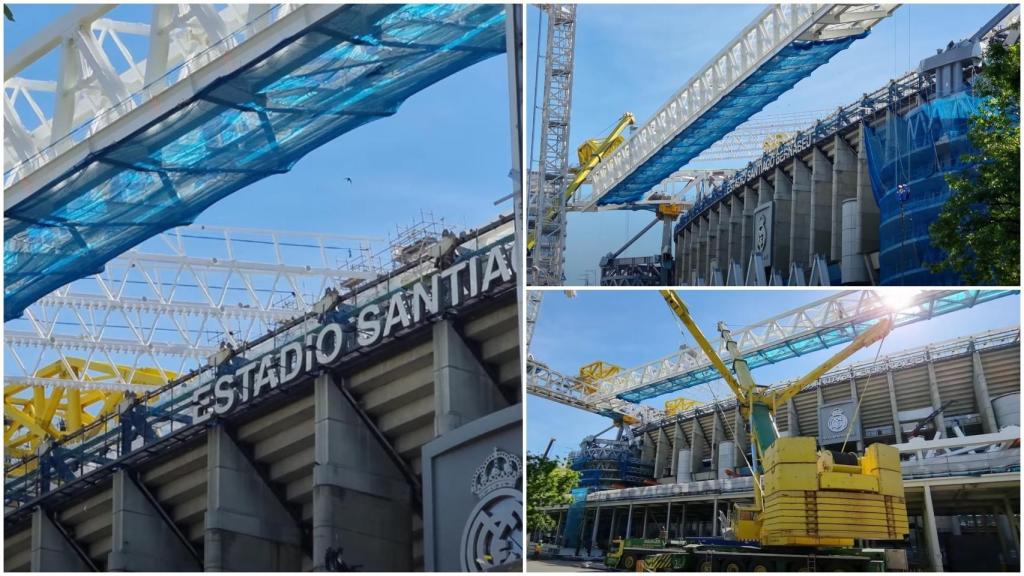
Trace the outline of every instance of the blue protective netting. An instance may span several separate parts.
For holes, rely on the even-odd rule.
[[[655,186],[779,97],[856,40],[869,34],[865,33],[836,40],[814,41],[796,41],[783,48],[737,87],[697,119],[605,194],[599,201],[599,205],[616,205],[638,201]]]
[[[903,116],[892,114],[882,126],[872,128],[865,123],[866,146],[873,193],[880,210],[880,283],[886,285],[962,285],[959,275],[949,271],[934,275],[924,265],[941,261],[945,256],[944,251],[930,244],[929,227],[935,220],[952,193],[944,179],[947,173],[965,168],[962,156],[973,151],[968,139],[969,117],[977,111],[980,99],[967,92],[960,92],[919,106]]]
[[[571,491],[572,503],[569,505],[564,532],[565,538],[565,546],[570,547],[574,547],[581,543],[582,537],[581,531],[584,519],[586,498],[590,490],[589,488],[575,488]]]
[[[100,271],[106,262],[153,235],[176,226],[187,224],[211,204],[259,179],[290,170],[301,157],[325,143],[368,122],[394,114],[405,99],[453,73],[505,51],[505,13],[502,5],[346,5],[297,35],[283,41],[252,65],[218,80],[193,99],[113,146],[97,151],[17,205],[5,211],[5,321],[20,316],[27,306],[63,284]]]

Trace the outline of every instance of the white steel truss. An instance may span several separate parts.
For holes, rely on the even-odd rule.
[[[237,347],[274,330],[278,325],[308,312],[329,287],[343,291],[375,278],[391,266],[391,253],[381,238],[201,225],[194,225],[166,231],[108,263],[103,272],[69,284],[42,298],[26,310],[25,317],[5,323],[4,344],[8,365],[4,382],[120,391],[133,390],[130,376],[117,381],[95,382],[84,378],[78,381],[36,378],[36,371],[50,363],[76,357],[91,361],[131,366],[132,370],[147,367],[183,374],[202,365],[223,347]]]
[[[769,151],[773,147],[811,125],[818,119],[832,112],[832,110],[814,110],[759,116],[751,119],[698,155],[692,162],[740,160],[752,160]]]
[[[968,336],[930,343],[924,346],[898,351],[880,358],[864,360],[836,367],[822,375],[816,382],[808,385],[807,389],[812,390],[817,386],[866,378],[893,371],[901,370],[970,353],[974,351],[982,351],[1020,343],[1020,326],[991,330]],[[720,400],[719,408],[727,410],[735,406],[735,398]],[[770,389],[784,389],[796,380],[786,380],[770,385]],[[683,410],[673,416],[689,417],[696,413],[700,408]],[[665,413],[660,421],[671,416]],[[648,423],[657,424],[660,422],[653,420]]]
[[[10,186],[124,115],[143,106],[168,87],[181,81],[206,64],[220,57],[295,10],[299,5],[261,5],[229,4],[219,10],[208,4],[158,4],[153,6],[148,21],[123,21],[105,17],[120,5],[81,5],[45,28],[4,58],[5,185]],[[59,52],[57,78],[38,79],[27,77],[34,65],[53,51]],[[149,50],[143,59],[128,47],[139,43],[135,38],[144,38]]]
[[[630,204],[622,205],[597,206],[592,202],[593,196],[591,191],[581,187],[567,207],[568,211],[581,211],[634,210],[639,206],[648,206],[653,208],[660,204],[682,205],[685,210],[701,198],[711,193],[715,188],[735,174],[736,170],[726,169],[680,169],[652,188],[642,199]]]
[[[600,400],[587,393],[584,383],[577,379],[552,369],[543,363],[529,358],[527,365],[527,392],[531,394],[594,413],[611,417],[624,416],[631,418],[635,423],[646,424],[653,422],[663,416],[662,411],[647,405],[631,403],[614,398]]]
[[[684,130],[738,86],[784,47],[797,40],[822,40],[842,38],[862,33],[890,15],[897,5],[782,4],[768,7],[701,69],[640,128],[593,171],[593,186],[591,202],[595,203],[673,138]]]
[[[971,291],[941,290],[920,291],[904,301],[887,300],[887,291],[858,290],[854,291],[838,291],[832,295],[749,326],[731,332],[744,358],[748,358],[783,344],[795,345],[799,341],[817,337],[823,332],[831,329],[847,331],[850,337],[855,336],[859,324],[884,317],[895,317],[894,325],[901,325],[899,317],[923,319],[928,318],[935,303],[962,294],[969,297]],[[637,367],[619,372],[611,377],[595,383],[598,389],[593,398],[599,400],[610,399],[631,391],[661,383],[710,366],[710,362],[699,349],[685,347],[675,353]],[[712,343],[722,359],[727,361],[732,358],[721,339],[712,339]]]
[[[863,378],[896,370],[901,370],[931,362],[962,355],[975,350],[979,351],[1020,343],[1021,332],[1019,325],[932,343],[920,347],[903,350],[875,359],[861,361],[837,367],[822,375],[813,386]],[[642,404],[635,404],[617,399],[602,400],[591,394],[586,394],[584,384],[574,377],[567,376],[551,369],[541,362],[530,359],[527,368],[527,392],[531,394],[596,414],[607,415],[616,414],[630,416],[647,425],[659,425],[670,415],[661,410]],[[699,407],[674,414],[672,418],[692,416]],[[720,407],[726,410],[733,405],[734,399],[722,400]],[[770,388],[783,388],[791,384],[792,380],[772,384]]]

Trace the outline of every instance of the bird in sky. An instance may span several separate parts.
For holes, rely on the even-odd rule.
[[[345,180],[346,181],[350,184],[354,183],[353,182],[351,178],[352,177],[346,177]]]

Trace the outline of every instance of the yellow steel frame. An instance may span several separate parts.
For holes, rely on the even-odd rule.
[[[63,438],[75,433],[98,419],[115,411],[126,393],[103,390],[85,390],[56,386],[50,387],[13,384],[4,386],[4,441],[5,457],[18,459],[34,455],[43,442]],[[138,368],[71,357],[67,357],[47,365],[36,371],[35,376],[41,378],[69,379],[91,382],[115,381],[157,387],[177,378],[175,373],[155,368]]]
[[[583,366],[579,369],[577,378],[585,385],[583,390],[585,394],[592,394],[597,391],[596,382],[612,376],[622,370],[621,366],[614,365],[599,360]]]
[[[664,402],[664,409],[667,416],[672,416],[693,408],[701,404],[701,402],[683,397],[667,400]]]

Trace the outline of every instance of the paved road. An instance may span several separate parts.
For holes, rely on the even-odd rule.
[[[583,562],[576,560],[531,560],[527,560],[527,572],[605,572],[609,571],[604,565],[598,562]]]

